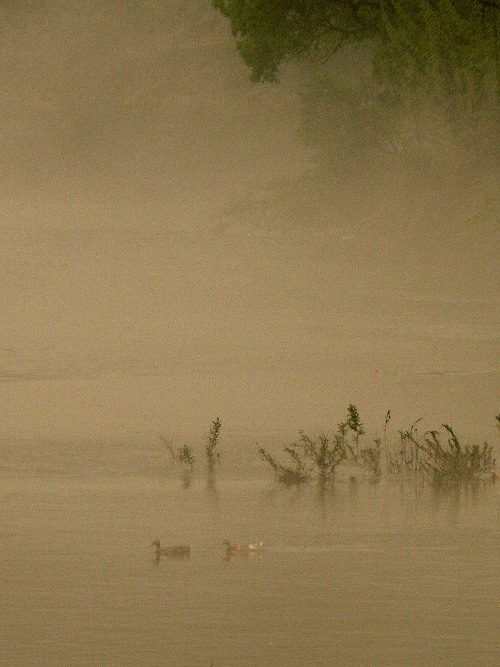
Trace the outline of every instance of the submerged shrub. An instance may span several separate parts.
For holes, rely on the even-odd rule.
[[[418,446],[418,430],[415,425],[423,419],[419,418],[410,426],[409,430],[399,430],[399,441],[393,443],[391,450],[386,446],[387,468],[389,472],[404,475],[408,475],[423,472],[423,460],[422,455]]]
[[[173,462],[179,464],[183,467],[183,476],[184,482],[191,479],[191,475],[195,462],[195,456],[193,452],[193,448],[186,444],[179,447],[175,447],[171,438],[160,435],[160,440],[169,454]],[[213,473],[213,469],[216,462],[220,460],[220,454],[216,449],[220,434],[222,424],[218,416],[212,423],[205,448],[208,465],[209,473]]]
[[[374,438],[374,445],[363,448],[360,451],[360,457],[363,463],[369,467],[375,477],[379,477],[382,473],[380,464],[382,444],[380,438]]]
[[[449,436],[445,444],[442,440],[441,434],[435,430],[429,431],[425,434],[423,442],[418,441],[411,432],[406,432],[405,435],[423,455],[422,467],[425,471],[430,472],[437,483],[448,480],[469,480],[491,472],[495,466],[495,460],[492,453],[492,447],[485,442],[481,445],[461,445],[451,426],[443,423],[443,427],[447,432]]]
[[[345,421],[337,423],[337,432],[334,437],[340,439],[345,451],[345,455],[350,461],[358,463],[360,454],[359,447],[359,438],[365,433],[363,425],[360,420],[359,413],[355,405],[349,404],[347,414]]]
[[[311,479],[311,474],[306,464],[306,461],[302,459],[300,454],[295,445],[284,447],[284,452],[286,452],[291,460],[289,465],[279,463],[262,447],[258,449],[261,458],[269,464],[273,470],[276,476],[278,481],[287,485],[299,484]]]
[[[347,439],[345,444],[350,455],[353,461],[359,462],[360,453],[359,444],[359,439],[365,432],[364,427],[360,419],[359,413],[355,405],[351,404],[348,407],[348,413],[346,421],[338,425],[341,433],[345,436],[347,430],[351,431],[352,437],[352,443],[351,445]]]
[[[302,449],[306,459],[310,460],[319,479],[324,482],[332,481],[337,467],[346,457],[345,445],[340,434],[335,434],[331,440],[325,435],[321,435],[313,439],[300,431],[300,439],[298,444]]]
[[[174,447],[173,442],[169,439],[162,435],[160,435],[160,439],[163,444],[171,456],[172,460],[187,466],[191,469],[193,468],[195,460],[193,453],[192,448],[187,445],[184,445],[180,447]]]
[[[288,465],[277,462],[263,447],[259,449],[260,457],[271,466],[278,480],[288,485],[301,483],[315,478],[324,483],[333,481],[336,468],[346,457],[346,450],[343,435],[337,432],[332,439],[325,435],[320,435],[315,438],[311,438],[302,431],[299,431],[300,435],[298,442],[286,447],[282,450],[287,454],[290,461]]]
[[[220,460],[220,452],[215,451],[217,446],[222,424],[218,416],[214,422],[213,420],[210,430],[207,443],[205,449],[209,471],[213,471],[214,464]]]
[[[178,449],[177,455],[177,459],[178,459],[180,463],[187,464],[192,468],[195,460],[194,456],[192,452],[192,448],[187,445],[184,445]]]
[[[322,483],[332,482],[337,468],[342,462],[348,462],[360,465],[367,466],[377,478],[381,473],[381,458],[382,444],[380,438],[374,440],[374,444],[366,447],[360,447],[360,439],[365,432],[359,413],[355,405],[349,404],[345,420],[337,424],[337,432],[331,437],[323,434],[313,438],[300,431],[298,441],[283,449],[289,459],[287,463],[279,463],[263,448],[258,449],[262,459],[270,465],[279,481],[286,484],[298,484],[315,478]],[[390,411],[386,416],[385,428],[390,417]]]
[[[350,462],[368,467],[375,477],[381,476],[381,467],[380,463],[381,459],[382,443],[380,438],[375,438],[373,445],[362,447],[360,443],[360,439],[365,433],[364,426],[360,418],[359,412],[355,405],[351,404],[348,407],[348,411],[346,420],[338,424],[338,432],[342,439],[345,448],[346,458]],[[390,419],[390,411],[387,411],[384,429],[384,440],[385,438],[387,424]]]

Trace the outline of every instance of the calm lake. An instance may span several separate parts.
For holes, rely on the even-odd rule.
[[[238,471],[221,473],[215,484],[209,485],[201,470],[187,487],[175,476],[88,473],[80,475],[50,470],[13,470],[3,449],[0,494],[0,564],[2,579],[0,602],[0,664],[4,667],[95,665],[201,667],[383,666],[424,665],[483,667],[496,665],[500,651],[498,628],[498,484],[483,483],[443,490],[393,480],[376,483],[340,479],[333,490],[322,492],[316,487],[278,488],[264,470],[243,475]],[[193,544],[190,559],[154,561],[151,541],[158,537],[165,544]],[[264,541],[264,549],[258,553],[225,559],[219,543],[226,537],[236,542]]]
[[[451,424],[463,443],[493,443],[498,461],[499,330],[498,193],[494,146],[479,129],[491,111],[480,112],[465,133],[455,102],[440,111],[441,92],[420,110],[407,105],[409,89],[401,97],[407,118],[381,106],[387,95],[369,79],[371,47],[356,45],[323,65],[306,63],[283,68],[280,85],[253,85],[225,17],[210,6],[266,6],[266,2],[29,0],[0,3],[2,93],[0,154],[0,667],[491,667],[500,665],[498,523],[499,480],[441,489],[384,478],[377,483],[340,474],[333,488],[279,488],[256,452],[259,444],[275,455],[303,429],[308,434],[335,431],[350,404],[358,407],[369,438],[418,424],[419,433]],[[498,8],[498,2],[442,2],[444,13],[460,7],[460,36],[438,42],[447,74],[460,62],[454,87],[472,92],[487,52],[464,21],[467,5]],[[206,479],[203,449],[213,419],[222,419],[221,465],[210,485]],[[172,467],[159,435],[174,447],[193,445],[197,459],[192,481]],[[481,55],[475,76],[465,77],[467,58],[444,58],[447,49],[471,37],[470,58]],[[153,540],[166,545],[193,544],[189,559],[154,559]],[[260,552],[226,559],[220,545],[225,538],[238,543],[264,542]],[[360,11],[360,20],[387,3],[343,1],[323,5]],[[438,34],[431,10],[437,2],[422,3],[422,18],[431,44]],[[404,33],[384,25],[389,51],[396,53]],[[464,118],[474,118],[481,98],[471,96]],[[439,81],[433,62],[430,88]]]

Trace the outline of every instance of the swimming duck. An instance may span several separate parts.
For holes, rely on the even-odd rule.
[[[160,558],[160,556],[177,557],[189,556],[191,551],[191,545],[170,546],[166,547],[161,547],[160,540],[156,540],[150,545],[155,547],[156,558]]]
[[[260,550],[263,546],[263,542],[244,544],[236,544],[232,543],[227,539],[222,540],[222,547],[225,548],[227,553],[247,553]]]

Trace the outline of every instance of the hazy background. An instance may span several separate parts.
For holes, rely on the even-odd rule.
[[[339,471],[334,488],[313,484],[278,489],[257,453],[256,441],[274,454],[303,428],[309,433],[335,429],[350,403],[356,404],[369,434],[382,429],[387,408],[391,410],[390,434],[423,416],[422,429],[450,423],[459,434],[499,444],[493,418],[498,412],[498,265],[494,161],[486,151],[470,162],[445,141],[425,167],[412,157],[404,166],[377,157],[345,123],[330,123],[331,108],[310,123],[304,111],[304,80],[315,81],[311,62],[285,67],[279,86],[251,84],[225,20],[204,0],[26,0],[0,0],[0,577],[0,665],[136,665],[249,666],[414,665],[488,665],[499,652],[495,621],[498,607],[498,483],[426,485],[384,475],[377,484],[352,478],[351,466]],[[207,477],[200,444],[217,415],[222,420],[220,470]],[[176,446],[190,444],[196,457],[193,481],[173,464],[158,434]],[[193,544],[190,559],[152,561],[152,540],[158,537],[164,545]],[[239,543],[264,541],[264,549],[246,558],[224,558],[220,546],[223,537]],[[346,53],[330,63],[334,75],[355,78],[359,62]]]
[[[391,408],[397,427],[424,415],[429,426],[448,422],[467,434],[493,439],[493,419],[498,410],[498,278],[492,174],[429,181],[419,171],[407,182],[367,171],[362,181],[350,169],[320,171],[312,149],[305,146],[299,96],[300,66],[289,67],[280,86],[253,85],[237,54],[226,22],[205,2],[147,1],[133,3],[54,1],[0,3],[1,74],[0,359],[1,438],[129,437],[144,434],[204,431],[217,414],[232,432],[293,432],[299,428],[322,429],[334,426],[352,401],[373,428],[381,427],[386,409]]]

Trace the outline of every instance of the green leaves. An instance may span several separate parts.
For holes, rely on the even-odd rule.
[[[270,465],[279,481],[286,484],[298,484],[315,478],[322,483],[333,482],[337,467],[348,458],[349,453],[357,462],[357,455],[347,440],[346,435],[348,430],[353,431],[355,446],[357,450],[359,436],[364,433],[357,408],[351,404],[348,409],[348,416],[346,421],[338,424],[337,432],[331,437],[325,434],[321,434],[315,437],[311,437],[299,430],[299,440],[283,449],[290,462],[286,464],[277,462],[263,447],[258,450],[262,459]],[[376,468],[370,460],[369,465],[374,469]]]
[[[485,7],[478,2],[461,2],[456,0],[394,0],[390,3],[391,11],[384,10],[374,52],[373,66],[374,76],[385,89],[385,94],[393,97],[399,108],[409,112],[412,107],[420,108],[422,101],[432,102],[443,111],[448,122],[468,123],[482,107],[490,105],[496,96],[498,57],[494,23],[498,28],[499,13],[498,9],[485,20]]]
[[[220,452],[215,451],[217,445],[221,430],[222,424],[218,416],[215,421],[212,422],[208,439],[205,449],[209,470],[213,470],[214,465],[220,458]]]
[[[450,436],[447,440],[447,445],[441,441],[439,432],[435,430],[429,431],[425,434],[423,442],[419,441],[413,433],[405,432],[405,437],[423,454],[422,467],[431,472],[436,482],[450,481],[469,480],[489,473],[494,469],[495,463],[492,452],[492,447],[485,442],[482,446],[476,445],[470,445],[462,446],[452,428],[446,424],[442,426]]]
[[[357,0],[213,0],[213,6],[230,20],[232,32],[236,39],[237,48],[246,63],[252,70],[251,78],[255,81],[276,81],[280,65],[290,58],[310,56],[324,58],[349,43],[363,41],[374,34],[376,23],[376,16],[380,10],[380,2]]]
[[[259,451],[261,458],[271,466],[279,482],[289,485],[298,484],[314,479],[323,484],[333,482],[337,467],[344,462],[368,467],[375,479],[382,475],[381,465],[382,449],[385,448],[388,472],[404,475],[430,475],[435,483],[450,481],[467,481],[487,476],[494,470],[495,464],[492,447],[485,442],[481,445],[462,445],[451,426],[442,424],[448,436],[447,443],[443,442],[439,430],[429,430],[420,438],[416,426],[420,419],[413,423],[407,431],[399,430],[400,441],[387,448],[386,428],[390,418],[390,410],[386,415],[384,426],[384,445],[381,438],[375,438],[373,444],[365,447],[359,447],[359,439],[365,432],[356,406],[352,404],[348,408],[347,420],[339,423],[334,436],[321,435],[312,438],[299,430],[299,440],[284,448],[289,462],[279,463],[268,451],[261,447]],[[500,414],[495,418],[500,425]]]
[[[484,78],[497,61],[496,44],[500,9],[497,2],[450,0],[213,0],[213,6],[229,19],[237,47],[246,63],[252,70],[252,78],[257,81],[272,81],[276,79],[279,67],[287,59],[306,56],[323,58],[352,43],[373,45],[375,68],[379,75],[418,86],[447,87],[449,92],[466,85],[463,73],[467,71],[475,78]]]
[[[432,155],[456,141],[465,146],[478,146],[479,152],[489,146],[497,120],[498,69],[499,60],[500,3],[491,0],[213,0],[214,7],[229,19],[239,53],[250,69],[253,82],[276,81],[282,64],[292,59],[308,59],[325,64],[335,53],[353,46],[363,47],[370,60],[370,71],[367,77],[359,68],[351,85],[342,80],[342,65],[327,74],[325,79],[310,86],[306,101],[305,133],[313,145],[328,146],[331,135],[335,137],[334,146],[345,143],[354,151],[378,148],[390,152],[406,150],[411,154],[422,152]]]

